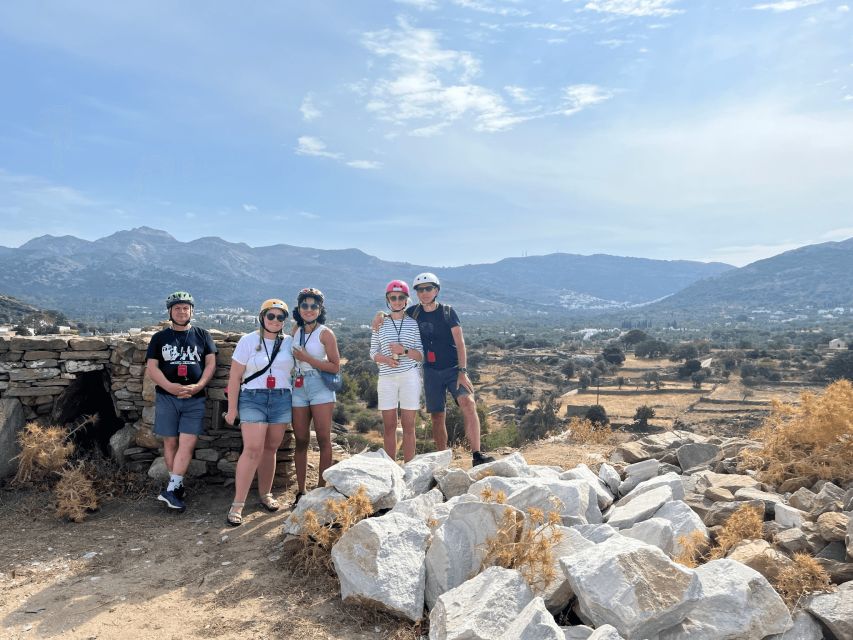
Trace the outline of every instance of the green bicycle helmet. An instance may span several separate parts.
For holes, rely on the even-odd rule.
[[[170,294],[166,299],[166,309],[169,310],[176,304],[188,304],[194,308],[194,300],[192,295],[185,291],[177,291]]]

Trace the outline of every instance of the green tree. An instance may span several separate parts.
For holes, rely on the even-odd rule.
[[[621,339],[626,346],[632,346],[651,339],[649,335],[640,329],[632,329],[625,334]]]
[[[853,351],[852,350],[842,351],[834,355],[827,363],[822,372],[825,379],[834,380],[844,378],[849,380],[853,380]]]
[[[648,420],[654,418],[656,414],[654,409],[647,405],[642,405],[637,408],[633,419],[636,425],[641,428],[646,428],[648,425]]]
[[[625,360],[625,355],[623,350],[616,344],[612,344],[605,347],[602,352],[603,359],[609,363],[617,366],[622,364]]]
[[[599,425],[607,425],[610,423],[609,418],[605,409],[602,405],[596,404],[589,407],[584,416],[588,420]]]
[[[660,340],[652,339],[637,344],[634,351],[637,357],[656,358],[661,357],[669,353],[669,345],[665,342]]]
[[[558,414],[561,405],[555,393],[543,392],[539,399],[539,406],[524,416],[519,423],[519,437],[526,442],[537,440],[556,430],[561,423]]]

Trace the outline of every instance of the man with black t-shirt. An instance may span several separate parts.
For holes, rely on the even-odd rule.
[[[193,297],[188,292],[178,291],[169,295],[166,301],[171,327],[155,333],[149,343],[146,355],[148,376],[156,383],[155,425],[154,433],[163,438],[165,464],[170,473],[169,485],[157,497],[169,507],[181,512],[185,511],[183,477],[191,461],[198,437],[202,434],[205,411],[205,387],[215,373],[217,349],[208,331],[190,326],[194,305]]]

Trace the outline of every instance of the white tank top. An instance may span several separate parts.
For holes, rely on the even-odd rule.
[[[293,347],[296,348],[303,346],[308,355],[320,360],[328,360],[325,347],[320,339],[323,332],[327,330],[326,325],[318,325],[313,331],[309,331],[306,335],[304,332],[304,327],[300,327],[293,337]],[[308,363],[294,359],[298,369],[303,373],[315,369]]]

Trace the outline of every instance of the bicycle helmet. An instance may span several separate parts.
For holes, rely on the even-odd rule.
[[[297,304],[301,303],[305,298],[314,298],[318,303],[322,305],[324,301],[324,294],[318,289],[308,287],[310,288],[304,288],[300,290],[297,296]]]
[[[259,315],[263,315],[267,311],[271,309],[279,309],[285,312],[285,316],[289,316],[289,309],[286,303],[280,299],[268,299],[262,303],[260,308]]]
[[[194,300],[192,295],[185,291],[177,291],[170,294],[166,299],[166,309],[170,311],[173,305],[180,304],[188,304],[192,307],[194,307]]]
[[[413,288],[417,289],[418,285],[429,284],[434,284],[440,291],[440,283],[439,278],[434,274],[429,272],[425,272],[416,276],[413,283]]]
[[[387,284],[386,289],[386,294],[393,292],[400,292],[404,293],[408,297],[410,294],[410,290],[407,284],[400,280],[392,280]]]

